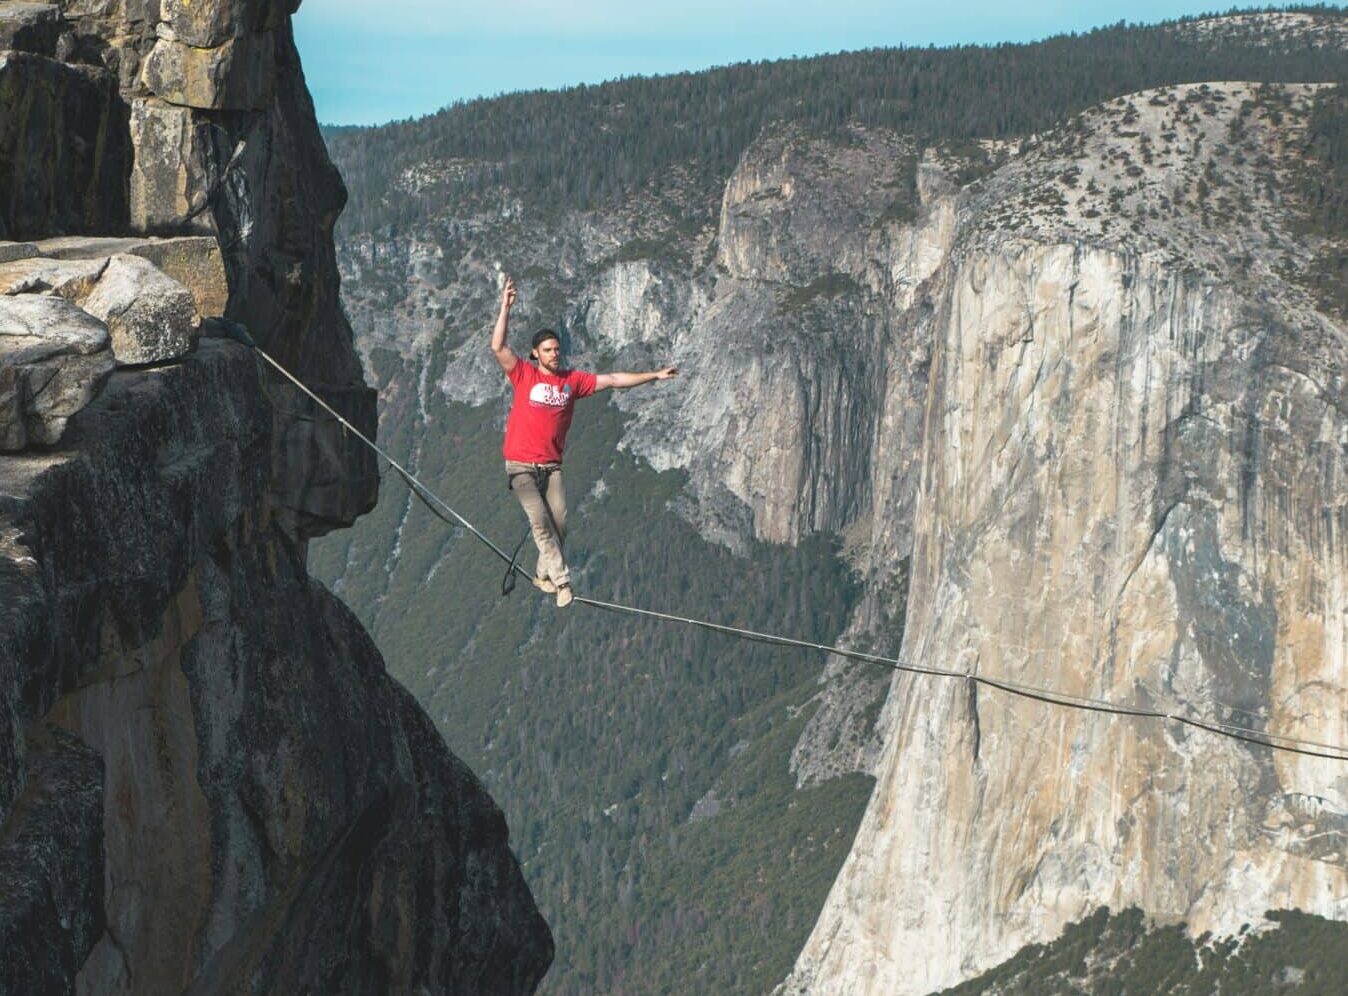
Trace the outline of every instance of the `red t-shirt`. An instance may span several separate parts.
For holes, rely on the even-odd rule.
[[[572,419],[574,402],[595,392],[598,377],[592,373],[575,370],[564,370],[559,376],[547,373],[531,362],[520,360],[507,375],[513,386],[514,395],[506,426],[503,453],[506,460],[529,463],[561,462],[565,438]]]

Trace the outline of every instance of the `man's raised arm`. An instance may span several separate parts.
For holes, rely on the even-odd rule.
[[[512,279],[507,274],[502,295],[500,310],[491,338],[491,350],[497,361],[505,373],[509,374],[518,362],[518,358],[506,343],[507,337],[509,312],[516,298],[516,290]]]
[[[621,372],[615,372],[597,375],[595,391],[611,388],[623,389],[639,386],[649,382],[670,379],[678,375],[678,367],[670,366],[659,370],[639,373]]]

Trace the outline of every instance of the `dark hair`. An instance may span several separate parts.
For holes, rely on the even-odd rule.
[[[560,343],[560,338],[556,332],[552,329],[544,328],[536,332],[532,338],[530,351],[531,355],[541,344],[550,339],[555,339]]]

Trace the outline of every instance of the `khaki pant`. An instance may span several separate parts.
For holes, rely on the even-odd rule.
[[[563,554],[567,523],[566,499],[560,463],[539,465],[507,461],[505,465],[511,489],[523,508],[530,524],[533,538],[538,549],[538,559],[535,575],[561,585],[570,583],[569,573]],[[536,468],[550,469],[545,495],[540,495],[534,474]]]

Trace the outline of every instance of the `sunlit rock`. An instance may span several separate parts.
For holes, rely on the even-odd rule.
[[[63,298],[39,295],[0,296],[0,451],[19,451],[31,444],[45,446],[58,443],[70,417],[94,399],[114,366],[108,329],[99,321]]]

